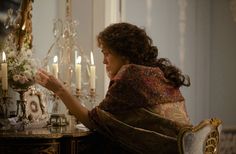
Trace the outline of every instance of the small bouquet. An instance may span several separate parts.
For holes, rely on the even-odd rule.
[[[9,40],[8,41],[7,46],[5,46],[5,50],[7,59],[8,69],[8,79],[10,87],[15,90],[27,90],[30,86],[34,84],[34,78],[36,71],[36,64],[35,59],[32,58],[32,50],[29,45],[29,42],[28,42],[24,40],[23,43],[23,44],[20,50],[17,50],[15,43],[11,42],[13,40]],[[12,43],[10,45],[9,41]]]

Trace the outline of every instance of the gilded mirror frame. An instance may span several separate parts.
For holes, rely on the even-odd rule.
[[[20,49],[22,44],[23,39],[26,34],[30,37],[31,47],[32,45],[32,20],[31,22],[32,14],[32,4],[33,0],[1,0],[0,3],[0,49],[1,51],[4,47],[4,43],[8,35],[11,33],[14,35],[17,43],[18,49]]]

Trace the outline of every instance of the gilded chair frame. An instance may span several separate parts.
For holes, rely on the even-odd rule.
[[[209,127],[209,125],[211,129],[210,130],[206,135],[207,136],[203,136],[204,139],[202,144],[203,148],[202,147],[198,147],[203,149],[202,153],[205,154],[217,154],[219,150],[220,133],[222,128],[222,122],[220,119],[214,118],[210,118],[212,119],[206,119],[200,122],[198,125],[194,126],[187,126],[182,128],[179,133],[178,136],[177,141],[178,139],[178,145],[180,153],[181,154],[185,154],[184,141],[183,141],[186,134],[187,133],[195,134],[199,131],[201,130],[205,127]]]

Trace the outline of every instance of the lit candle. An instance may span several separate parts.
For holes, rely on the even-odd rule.
[[[76,60],[76,66],[75,70],[76,80],[76,87],[77,89],[81,89],[81,56],[78,56]]]
[[[2,53],[2,57],[3,63],[1,65],[2,81],[2,88],[3,90],[7,90],[8,88],[8,74],[7,69],[8,71],[7,66],[8,68],[6,61],[6,57],[5,52]]]
[[[58,63],[57,60],[58,62],[58,57],[56,56],[54,56],[52,67],[52,73],[57,79],[58,77]]]
[[[90,74],[90,89],[96,90],[95,89],[95,80],[96,68],[94,64],[94,60],[93,53],[91,50],[91,55],[90,53],[91,59]]]

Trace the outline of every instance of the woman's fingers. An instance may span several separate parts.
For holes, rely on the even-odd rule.
[[[35,78],[36,82],[43,86],[47,86],[46,85],[49,79],[49,77],[47,73],[48,72],[43,71],[45,70],[39,69],[37,73],[36,72],[36,77]]]
[[[62,86],[63,88],[63,84],[57,79],[52,75],[47,73],[45,70],[41,69],[39,69],[36,74],[36,75],[35,79],[37,83],[50,90],[54,92],[56,92],[61,89]]]
[[[40,68],[39,71],[44,74],[48,74],[48,72],[43,69]]]

